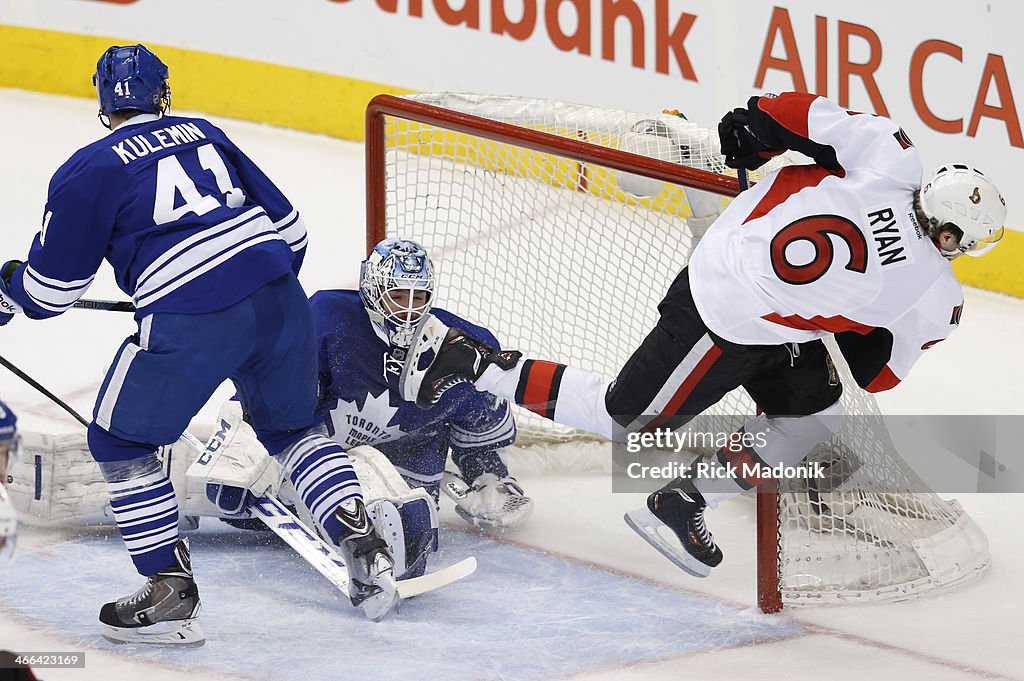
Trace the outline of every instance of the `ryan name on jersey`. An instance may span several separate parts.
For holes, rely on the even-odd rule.
[[[121,160],[125,164],[161,150],[196,141],[207,137],[195,123],[181,123],[164,128],[143,133],[126,138],[110,148]]]
[[[895,217],[895,211],[891,208],[888,207],[874,211],[868,212],[869,224],[875,243],[877,253],[883,267],[898,262],[907,260],[901,232],[897,226],[897,221]],[[920,229],[911,213],[911,221],[920,237]]]

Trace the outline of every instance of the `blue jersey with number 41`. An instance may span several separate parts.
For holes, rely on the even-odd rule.
[[[119,287],[135,301],[139,318],[153,312],[204,313],[223,309],[245,298],[261,286],[300,267],[306,244],[306,230],[301,217],[267,176],[216,127],[203,119],[144,114],[134,117],[103,138],[76,152],[51,178],[41,230],[34,239],[27,261],[16,270],[10,282],[12,296],[31,317],[42,318],[61,314],[85,293],[104,257],[111,263]]]

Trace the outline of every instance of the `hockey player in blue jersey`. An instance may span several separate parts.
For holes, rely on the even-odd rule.
[[[397,382],[415,325],[426,312],[462,325],[482,341],[498,343],[491,333],[442,309],[433,307],[435,279],[432,265],[424,248],[414,241],[388,238],[377,245],[361,266],[360,290],[324,290],[311,296],[319,343],[320,395],[317,411],[332,438],[347,449],[367,443],[382,452],[411,486],[424,488],[437,500],[439,486],[456,501],[456,512],[470,523],[483,527],[511,527],[526,520],[534,504],[511,475],[498,452],[513,442],[516,435],[513,413],[505,400],[458,385],[428,410],[418,409],[413,402],[401,400]],[[458,473],[444,472],[449,450]]]
[[[226,379],[233,380],[261,444],[280,461],[319,530],[339,547],[352,576],[351,599],[373,620],[387,615],[397,599],[391,554],[366,515],[357,478],[342,447],[325,437],[315,420],[317,361],[313,319],[309,303],[296,277],[307,245],[303,219],[276,186],[219,129],[204,119],[167,116],[171,98],[167,67],[147,47],[110,47],[99,59],[94,77],[102,121],[112,132],[75,153],[51,178],[41,226],[25,262],[9,260],[0,271],[0,326],[19,313],[36,320],[64,313],[86,291],[104,257],[112,265],[118,286],[134,300],[139,331],[122,343],[99,390],[88,432],[89,447],[106,480],[115,519],[136,568],[148,581],[137,593],[102,606],[103,635],[115,641],[196,644],[205,640],[195,621],[200,603],[186,542],[178,537],[178,500],[155,455],[158,446],[175,441],[218,386]]]

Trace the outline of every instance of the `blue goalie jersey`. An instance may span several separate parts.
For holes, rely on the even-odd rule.
[[[51,178],[41,229],[34,239],[27,261],[16,270],[11,280],[11,294],[31,318],[46,318],[62,313],[85,293],[104,257],[113,266],[118,286],[135,301],[139,319],[153,311],[196,314],[221,310],[239,301],[263,285],[291,271],[298,272],[306,246],[306,229],[300,216],[273,183],[217,127],[202,119],[145,114],[133,117],[106,136],[76,152]]]
[[[463,461],[510,445],[516,437],[514,418],[507,402],[490,394],[477,391],[469,384],[460,384],[447,391],[436,405],[425,411],[399,397],[398,381],[404,363],[390,354],[388,344],[376,334],[356,290],[317,291],[311,298],[316,324],[319,348],[320,394],[318,416],[327,426],[330,436],[347,448],[369,444],[381,450],[410,481],[431,487],[440,479],[450,446],[453,461],[467,474]],[[489,332],[441,309],[433,308],[432,312],[447,325],[459,327],[479,340],[497,346],[497,341]],[[508,475],[498,458],[499,475]]]

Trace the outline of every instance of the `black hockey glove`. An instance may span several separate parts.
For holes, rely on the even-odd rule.
[[[9,285],[10,280],[16,270],[22,263],[22,261],[16,260],[9,260],[0,269],[0,279],[5,285]]]
[[[744,108],[737,108],[725,114],[718,127],[722,153],[725,157],[725,164],[731,168],[753,170],[762,166],[781,151],[772,149],[753,134],[748,126],[749,122],[749,111]]]
[[[10,294],[9,287],[9,282],[15,271],[22,261],[13,260],[4,264],[0,270],[0,326],[4,326],[13,319],[14,315],[22,311],[20,306],[14,301]]]

